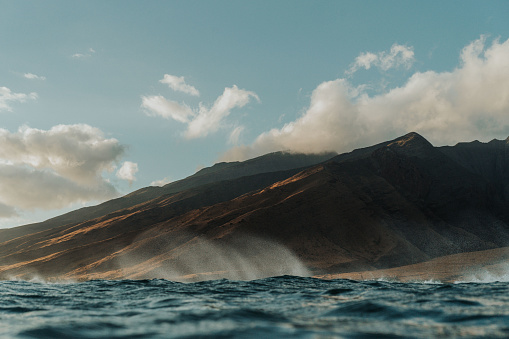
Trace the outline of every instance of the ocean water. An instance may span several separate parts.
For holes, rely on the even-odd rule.
[[[164,280],[93,281],[61,284],[20,281],[0,281],[0,338],[194,338],[198,337],[225,338],[424,338],[449,337],[473,338],[486,337],[509,337],[509,282],[443,284],[435,283],[406,283],[382,281],[323,280],[290,276],[282,276],[250,281],[217,280],[192,283],[181,283]]]

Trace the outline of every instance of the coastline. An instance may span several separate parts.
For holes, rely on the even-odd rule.
[[[490,282],[495,281],[508,280],[509,276],[509,247],[504,247],[495,249],[473,252],[469,252],[450,255],[436,258],[425,262],[409,265],[384,269],[343,273],[318,275],[313,277],[327,280],[334,279],[369,280],[372,279],[384,279],[405,282],[420,281],[434,281],[446,283],[469,282]]]

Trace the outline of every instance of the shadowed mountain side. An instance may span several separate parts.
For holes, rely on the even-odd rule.
[[[51,276],[51,272],[56,272],[60,275],[67,271],[71,271],[87,263],[93,262],[111,254],[116,249],[121,249],[129,244],[140,234],[159,222],[173,218],[191,210],[229,200],[251,191],[262,188],[298,173],[301,169],[266,173],[203,185],[197,188],[187,190],[171,195],[165,195],[144,203],[75,225],[64,225],[10,240],[0,244],[0,278],[8,265],[25,262],[21,265],[16,264],[14,268],[19,266],[20,270],[15,269],[16,272],[25,272],[29,274],[40,272],[46,276]],[[14,275],[13,270],[9,275]]]
[[[487,143],[482,143],[478,141],[474,141],[469,143],[460,143],[454,146],[450,146],[440,147],[440,150],[456,162],[470,171],[483,177],[484,179],[494,183],[494,189],[500,194],[504,196],[504,201],[509,201],[509,137],[505,140],[493,140]]]
[[[151,243],[159,238],[169,238],[185,229],[217,241],[227,242],[247,234],[274,239],[288,247],[312,269],[330,271],[344,271],[356,268],[389,267],[418,262],[442,255],[493,248],[504,245],[507,239],[507,231],[498,229],[502,222],[492,216],[483,204],[471,203],[463,207],[469,211],[476,208],[470,224],[464,224],[462,220],[451,218],[446,207],[435,203],[434,182],[426,181],[417,184],[424,186],[412,196],[415,175],[425,177],[429,172],[420,173],[416,167],[409,173],[409,167],[397,167],[398,159],[374,152],[371,157],[353,162],[329,163],[312,168],[259,192],[246,195],[227,202],[195,211],[159,225],[150,232],[151,236],[146,238],[144,246],[132,245],[133,257],[148,251]],[[442,188],[460,192],[459,188],[484,194],[470,173],[457,168],[459,177],[455,182],[447,176],[444,183],[439,183]],[[392,169],[391,176],[399,177],[408,190],[395,187],[382,175],[388,167]],[[450,203],[460,215],[464,210],[454,200]],[[410,166],[414,162],[420,163],[420,158],[413,157],[405,162]],[[440,161],[444,161],[441,154],[435,154]],[[479,195],[480,199],[486,199],[487,195]],[[187,250],[179,247],[180,254]],[[427,203],[423,197],[430,199]],[[479,226],[479,222],[487,223]]]
[[[316,272],[333,272],[398,266],[420,262],[444,255],[492,248],[503,245],[507,238],[503,231],[505,223],[495,217],[490,208],[493,197],[487,181],[456,163],[414,132],[401,138],[359,152],[353,157],[336,157],[331,162],[310,168],[287,179],[288,173],[280,175],[281,180],[262,190],[239,197],[245,190],[263,187],[259,180],[248,177],[167,196],[72,227],[62,227],[7,242],[0,250],[2,262],[16,265],[3,267],[4,274],[15,275],[28,272],[44,272],[45,276],[64,276],[83,279],[88,277],[117,278],[125,277],[140,278],[167,276],[173,274],[166,269],[179,260],[186,265],[192,265],[185,259],[204,249],[201,239],[238,251],[240,239],[250,236],[274,240],[290,249]],[[206,267],[197,265],[198,272],[182,271],[191,274],[210,273],[224,268],[210,264]],[[234,181],[243,187],[243,191],[235,190]],[[249,180],[256,181],[257,185],[248,185]],[[468,215],[468,223],[463,216]]]
[[[199,171],[193,175],[181,180],[170,183],[162,187],[146,187],[119,198],[110,200],[98,205],[79,209],[45,221],[40,223],[31,224],[8,229],[0,230],[0,242],[59,226],[78,223],[103,216],[118,210],[131,207],[163,195],[176,193],[210,183],[263,173],[275,172],[307,167],[323,162],[335,156],[335,153],[312,154],[300,154],[284,152],[275,152],[242,162],[219,163]]]
[[[165,196],[76,225],[62,226],[0,244],[0,277],[41,275],[48,278],[88,279],[95,278],[150,278],[193,279],[225,277],[252,277],[239,271],[262,266],[272,267],[273,261],[288,262],[292,273],[300,270],[294,259],[293,253],[316,274],[368,270],[414,264],[447,255],[492,249],[509,245],[509,214],[506,197],[496,186],[507,184],[503,176],[490,177],[458,162],[414,132],[397,139],[336,157],[329,161],[293,174],[283,173],[269,181],[266,173],[208,185]]]

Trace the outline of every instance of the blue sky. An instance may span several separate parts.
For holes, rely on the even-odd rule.
[[[485,141],[509,136],[509,1],[124,1],[0,1],[0,206],[0,228],[41,220],[84,205],[93,204],[150,185],[180,179],[220,160],[241,160],[275,150],[314,152],[333,150],[341,152],[393,138],[415,129],[437,146],[475,139]]]

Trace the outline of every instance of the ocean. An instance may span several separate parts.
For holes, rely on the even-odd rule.
[[[432,338],[443,337],[450,338],[509,337],[509,282],[443,284],[439,283],[407,283],[383,281],[324,280],[292,276],[281,276],[249,281],[216,280],[191,283],[182,283],[165,280],[130,280],[114,281],[100,280],[76,283],[48,283],[32,281],[0,281],[0,338],[230,338]]]

